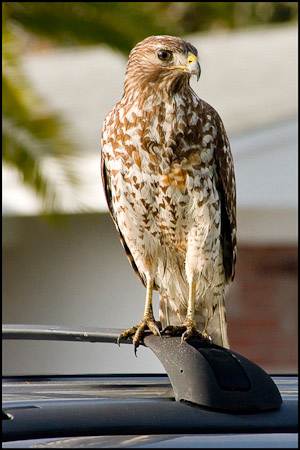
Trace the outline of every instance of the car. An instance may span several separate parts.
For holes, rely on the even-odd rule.
[[[143,341],[159,358],[167,370],[166,374],[100,374],[4,376],[3,381],[3,393],[2,430],[3,448],[213,448],[297,448],[298,377],[294,375],[269,375],[256,365],[239,354],[207,342],[197,340],[181,344],[180,338],[148,336]],[[3,331],[3,339],[34,339],[116,343],[120,330],[86,329],[71,329],[49,326],[5,325]]]

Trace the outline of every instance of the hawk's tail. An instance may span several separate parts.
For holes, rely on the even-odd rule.
[[[208,321],[207,331],[213,342],[213,343],[229,349],[229,344],[227,332],[227,325],[225,307],[224,295],[219,295],[217,302],[210,310]],[[165,293],[160,296],[159,318],[163,329],[169,325],[182,325],[185,319],[186,311],[181,309],[176,313],[170,302],[166,293]],[[200,331],[204,329],[206,318],[203,312],[200,308],[195,318],[196,320],[197,327]]]
[[[213,343],[229,349],[229,344],[227,330],[227,325],[224,295],[219,295],[217,302],[211,309],[211,313],[208,320],[207,332],[212,339]]]
[[[182,324],[185,318],[185,314],[178,315],[175,310],[174,307],[172,307],[168,297],[167,293],[164,293],[160,295],[159,311],[159,319],[161,323],[163,329],[169,325],[178,326]]]

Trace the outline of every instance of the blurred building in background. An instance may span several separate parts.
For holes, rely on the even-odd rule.
[[[59,216],[50,221],[42,215],[42,204],[39,198],[21,182],[17,172],[5,164],[3,168],[3,320],[7,323],[32,323],[125,328],[139,320],[143,310],[145,290],[130,268],[107,210],[100,178],[100,131],[104,117],[121,96],[126,61],[123,56],[106,48],[95,46],[90,48],[49,49],[27,53],[22,60],[23,70],[38,92],[65,119],[81,153],[71,163],[80,180],[75,197],[62,177],[54,158],[45,158],[45,168],[58,187],[62,205]],[[252,359],[271,372],[295,372],[297,364],[297,104],[297,27],[286,25],[242,31],[194,34],[186,37],[199,51],[202,73],[199,83],[192,86],[198,95],[212,105],[221,115],[230,139],[236,169],[238,220],[238,260],[235,280],[229,291],[227,300],[230,342],[233,349]],[[6,342],[3,348],[5,373],[142,372],[158,372],[164,369],[147,349],[139,349],[140,357],[134,358],[131,346],[111,349],[109,344],[104,345],[77,343],[38,343],[30,342]]]

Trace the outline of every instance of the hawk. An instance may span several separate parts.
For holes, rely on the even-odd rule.
[[[183,340],[199,335],[225,347],[229,347],[228,341],[224,299],[226,287],[234,277],[236,254],[236,194],[234,168],[229,142],[221,118],[213,107],[198,97],[188,84],[193,74],[199,79],[200,67],[196,47],[178,37],[168,36],[151,36],[136,45],[130,53],[126,71],[123,96],[104,120],[101,142],[102,149],[101,156],[102,179],[110,213],[132,267],[146,287],[146,296],[143,320],[137,325],[124,331],[119,338],[132,337],[135,351],[147,330],[158,336],[163,332],[171,334],[181,334]],[[158,290],[160,296],[159,321],[155,321],[152,305],[152,290]]]

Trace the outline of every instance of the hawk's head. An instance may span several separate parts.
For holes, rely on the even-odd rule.
[[[198,61],[197,51],[195,47],[189,43],[178,37],[168,36],[151,36],[136,45],[130,53],[127,67],[125,83],[125,89],[146,89],[150,86],[155,89],[163,88],[177,90],[182,86],[187,84],[191,76],[194,75],[199,79],[200,75],[200,65]]]

